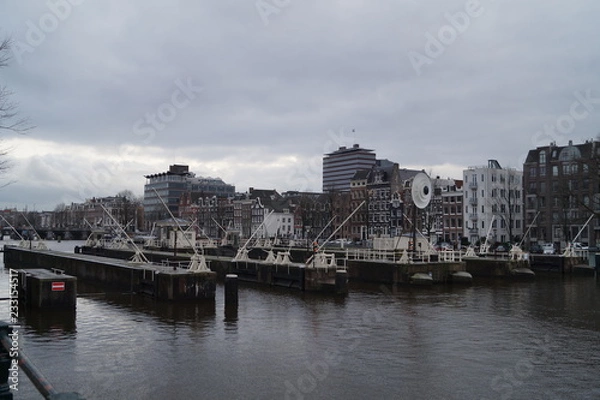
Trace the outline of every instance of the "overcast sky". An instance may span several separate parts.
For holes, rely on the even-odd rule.
[[[10,88],[23,116],[28,116],[36,128],[24,135],[1,131],[2,147],[10,149],[11,168],[1,179],[10,185],[0,189],[0,206],[52,211],[58,203],[81,202],[90,197],[113,195],[125,189],[143,195],[144,175],[166,171],[171,163],[187,164],[199,176],[219,177],[244,192],[250,187],[285,190],[321,190],[322,154],[357,143],[406,168],[417,168],[442,177],[461,178],[463,169],[497,159],[502,166],[521,168],[528,150],[555,141],[560,145],[594,138],[600,131],[600,2],[593,0],[560,1],[556,0],[431,0],[330,1],[298,0],[141,1],[95,0],[14,1],[0,3],[0,36],[14,39],[12,64],[0,71],[0,83]]]

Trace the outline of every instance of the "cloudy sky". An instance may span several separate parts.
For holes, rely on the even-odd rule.
[[[3,131],[1,146],[9,151],[11,169],[1,177],[0,206],[47,210],[61,203],[80,202],[89,197],[112,195],[127,189],[141,196],[146,174],[166,171],[171,163],[188,164],[197,175],[219,177],[244,192],[249,186],[280,190],[321,190],[322,154],[357,143],[407,168],[422,168],[436,176],[460,178],[464,168],[496,159],[504,166],[520,168],[528,150],[555,141],[560,145],[596,137],[600,130],[600,30],[598,1],[518,0],[381,0],[376,2],[357,0],[221,0],[217,1],[7,0],[0,5],[0,36],[13,38],[12,63],[0,71],[0,84],[11,90],[23,116],[28,116],[35,128],[24,135]]]

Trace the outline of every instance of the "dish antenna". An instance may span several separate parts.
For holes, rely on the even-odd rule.
[[[413,200],[414,204],[420,209],[426,208],[429,204],[431,200],[432,193],[431,186],[432,186],[431,181],[427,174],[423,172],[419,172],[414,178],[412,184],[411,193]]]
[[[413,261],[416,257],[417,253],[417,244],[416,235],[417,217],[418,209],[424,209],[430,204],[432,193],[431,185],[432,186],[429,176],[423,172],[419,172],[413,179],[411,190],[412,199],[415,206],[413,214],[413,224],[412,241]]]

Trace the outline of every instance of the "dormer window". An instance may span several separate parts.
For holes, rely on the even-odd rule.
[[[545,164],[546,162],[546,154],[545,150],[541,150],[539,154],[539,164]]]

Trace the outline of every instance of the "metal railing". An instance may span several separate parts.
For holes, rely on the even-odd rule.
[[[378,261],[394,263],[403,263],[403,257],[405,257],[402,251],[363,249],[346,250],[346,259],[350,260],[373,261]],[[437,261],[442,262],[451,262],[462,261],[463,252],[459,250],[443,250],[437,251],[432,250],[428,251],[418,251],[413,254],[413,251],[408,251],[407,254],[410,260],[418,259],[423,262],[432,262],[433,256],[437,255]]]
[[[19,347],[18,342],[15,338],[18,334],[8,323],[0,321],[0,400],[13,400],[13,395],[10,384],[18,375],[18,369],[24,371],[27,376],[38,391],[45,399],[49,399],[58,400],[62,399],[79,400],[85,400],[80,394],[75,392],[63,393],[58,392],[23,352]]]

